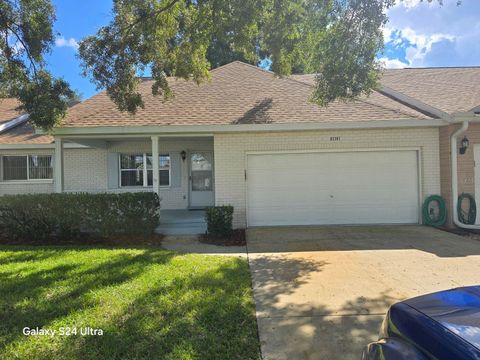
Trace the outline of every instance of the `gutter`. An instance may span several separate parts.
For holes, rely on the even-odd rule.
[[[480,225],[472,225],[461,223],[458,218],[458,213],[457,209],[458,203],[458,183],[457,150],[457,140],[462,134],[466,132],[469,126],[469,121],[473,121],[478,122],[480,119],[473,118],[477,114],[470,114],[469,118],[464,116],[464,115],[457,118],[459,120],[451,123],[462,123],[462,126],[451,135],[451,186],[453,209],[453,221],[456,226],[460,228],[475,230],[480,230]]]
[[[58,127],[53,130],[53,136],[67,137],[92,136],[98,136],[102,137],[111,136],[149,137],[155,134],[169,135],[174,134],[188,134],[192,135],[201,134],[248,132],[295,131],[320,130],[371,129],[389,128],[438,127],[447,125],[450,123],[443,119],[411,119],[385,120],[349,121],[327,122],[295,123],[259,124],[197,125],[157,125],[135,126],[107,126],[85,127]]]

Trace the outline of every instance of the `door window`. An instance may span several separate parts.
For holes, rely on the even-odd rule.
[[[192,191],[212,191],[213,186],[212,177],[213,179],[212,168],[211,154],[201,153],[191,153],[191,169]]]

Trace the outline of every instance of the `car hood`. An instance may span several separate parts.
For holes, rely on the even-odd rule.
[[[414,298],[404,301],[403,303],[424,314],[439,323],[450,331],[474,346],[480,349],[480,286],[472,286],[443,291]]]

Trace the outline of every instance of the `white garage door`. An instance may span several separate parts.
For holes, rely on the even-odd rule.
[[[417,223],[419,214],[417,151],[359,151],[353,152],[278,153],[272,154],[249,154],[247,161],[247,208],[248,226],[330,224],[360,224]]]

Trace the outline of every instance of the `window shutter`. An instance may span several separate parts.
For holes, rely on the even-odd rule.
[[[108,188],[110,189],[114,189],[119,188],[119,154],[117,153],[108,153],[107,158],[107,168]]]
[[[175,152],[171,153],[170,152],[171,170],[170,168],[171,174],[171,187],[172,187],[176,188],[181,187],[181,182],[182,162],[181,158],[180,153]]]

